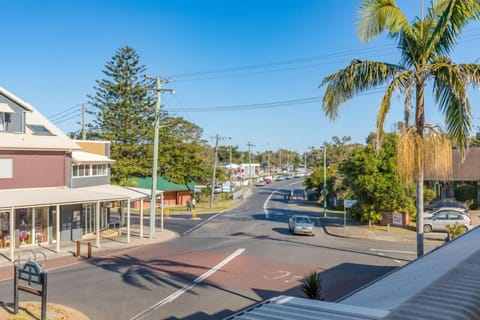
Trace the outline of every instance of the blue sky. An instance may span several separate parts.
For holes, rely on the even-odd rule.
[[[123,0],[43,1],[31,0],[3,1],[2,31],[3,48],[0,52],[2,76],[0,85],[34,106],[66,132],[80,130],[80,104],[87,101],[86,95],[94,93],[95,81],[103,78],[102,70],[118,48],[128,45],[136,49],[151,76],[170,77],[172,81],[167,87],[175,89],[175,95],[164,94],[161,100],[167,110],[200,126],[211,144],[216,133],[228,139],[222,143],[236,145],[242,150],[247,150],[247,143],[252,142],[254,151],[287,149],[304,152],[311,146],[320,146],[334,136],[351,136],[353,141],[363,143],[367,135],[375,129],[380,93],[360,95],[343,106],[337,120],[333,122],[326,118],[321,107],[322,88],[317,87],[325,76],[347,65],[353,58],[399,62],[394,42],[382,36],[369,43],[361,43],[355,30],[355,19],[360,0],[304,0],[300,1],[274,0],[189,0],[167,1]],[[456,62],[476,62],[479,56],[480,26],[476,23],[468,27],[453,56]],[[411,17],[421,13],[421,0],[397,0],[398,5]],[[402,119],[400,98],[387,119],[386,131],[392,130],[392,123]],[[441,118],[431,101],[427,99],[427,121],[441,124]],[[478,95],[472,92],[473,112],[477,123],[479,114]],[[210,111],[216,107],[229,107],[230,111]]]

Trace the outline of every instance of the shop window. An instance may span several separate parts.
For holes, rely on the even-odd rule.
[[[9,247],[11,242],[10,241],[10,213],[8,212],[0,212],[0,249]]]

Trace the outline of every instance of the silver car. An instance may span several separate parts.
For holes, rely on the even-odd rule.
[[[467,231],[472,228],[472,222],[469,216],[465,214],[460,213],[453,210],[445,210],[445,211],[437,214],[430,217],[424,217],[424,232],[427,233],[433,231],[446,231],[446,225],[451,225],[458,224],[464,227],[466,232]]]
[[[301,234],[314,235],[314,225],[312,221],[309,216],[300,215],[296,216],[295,215],[291,217],[290,218],[288,224],[289,230],[291,233],[296,234]]]

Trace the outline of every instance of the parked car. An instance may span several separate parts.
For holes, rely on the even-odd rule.
[[[426,212],[424,214],[424,218],[428,218],[443,213],[450,213],[450,212],[454,214],[458,213],[460,214],[464,214],[468,215],[468,212],[463,209],[457,208],[442,208],[434,211]]]
[[[442,200],[433,202],[433,203],[424,206],[424,211],[427,212],[432,212],[439,209],[444,208],[455,208],[460,209],[466,212],[468,212],[468,207],[466,204],[456,200],[448,199],[444,199]]]
[[[265,186],[266,184],[265,180],[261,179],[259,179],[255,184],[255,186]]]
[[[424,217],[424,232],[427,233],[433,231],[446,231],[446,225],[451,225],[458,224],[464,227],[466,231],[472,229],[472,221],[468,215],[457,212],[451,211],[443,212],[430,217]]]
[[[291,217],[290,218],[288,224],[289,230],[291,233],[296,234],[305,234],[313,236],[314,234],[314,225],[312,221],[309,216],[299,215],[295,215]]]
[[[267,177],[267,178],[264,179],[265,183],[268,184],[272,183],[272,179]]]

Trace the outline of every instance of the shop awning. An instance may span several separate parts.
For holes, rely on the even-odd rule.
[[[26,207],[61,205],[83,203],[103,202],[110,201],[127,200],[132,197],[125,194],[102,192],[91,190],[64,188],[39,188],[37,189],[18,189],[0,190],[0,208],[7,209],[13,207],[17,208]]]

